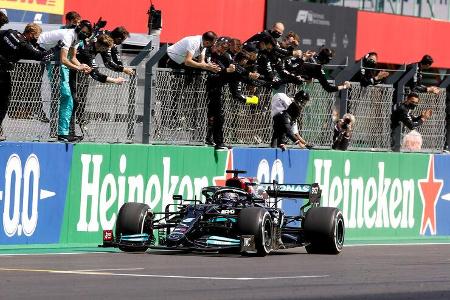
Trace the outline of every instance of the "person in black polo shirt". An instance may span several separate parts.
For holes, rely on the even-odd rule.
[[[396,135],[394,134],[403,123],[407,128],[411,130],[415,129],[419,127],[427,120],[432,116],[432,110],[430,109],[425,110],[419,115],[413,115],[412,112],[417,106],[419,103],[419,97],[417,93],[409,93],[405,101],[399,104],[395,104],[393,107],[393,111],[391,117],[391,146],[392,150],[397,152],[400,151],[400,142],[396,140]]]
[[[424,55],[419,62],[407,65],[406,68],[405,75],[411,69],[415,68],[415,72],[413,77],[408,81],[406,85],[411,92],[418,93],[424,93],[426,92],[431,93],[438,94],[440,90],[434,86],[425,86],[423,83],[423,71],[431,68],[433,62],[433,58],[429,55]]]
[[[40,61],[47,61],[51,59],[57,49],[52,49],[45,51],[36,46],[36,42],[42,31],[41,27],[39,25],[31,23],[25,27],[23,34],[17,31],[12,29],[0,31],[0,127],[5,117],[9,106],[11,87],[11,78],[10,73],[14,68],[14,64],[21,59],[35,60]],[[0,24],[5,22],[5,18],[2,18],[3,13],[0,11]],[[0,137],[1,141],[5,139],[4,137]]]

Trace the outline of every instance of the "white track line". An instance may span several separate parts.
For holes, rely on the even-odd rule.
[[[38,256],[61,255],[75,255],[98,254],[103,254],[107,253],[112,254],[122,253],[120,252],[101,251],[99,252],[64,252],[58,253],[60,252],[50,253],[10,253],[0,254],[0,257],[27,256]],[[416,243],[397,243],[379,244],[373,243],[375,244],[349,244],[344,245],[344,248],[351,247],[358,247],[379,246],[416,246],[439,245],[446,245],[446,246],[450,245],[450,242],[428,242],[422,243],[418,242]],[[174,250],[163,250],[169,252]],[[151,252],[147,252],[147,254],[151,254]],[[343,253],[345,253],[345,249],[344,251]]]
[[[79,270],[73,270],[73,272],[91,272],[108,271],[126,271],[139,270],[143,270],[146,268],[117,268],[115,269],[97,269]]]
[[[53,274],[85,275],[109,276],[130,277],[140,277],[163,278],[181,279],[210,280],[219,280],[242,281],[271,280],[301,279],[314,278],[325,278],[331,275],[301,275],[297,276],[263,277],[235,277],[224,277],[202,276],[193,276],[171,275],[147,274],[118,273],[102,272],[91,272],[69,271],[52,270],[40,269],[24,269],[4,268],[0,268],[0,271],[32,272],[48,273]]]

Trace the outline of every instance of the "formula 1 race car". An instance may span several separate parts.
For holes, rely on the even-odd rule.
[[[250,178],[237,177],[245,171],[229,170],[228,173],[234,173],[233,177],[226,180],[226,187],[210,186],[202,189],[202,195],[207,199],[203,204],[198,200],[187,200],[178,195],[173,195],[174,203],[167,205],[164,212],[152,212],[147,204],[139,203],[125,203],[119,210],[114,235],[113,230],[103,230],[103,247],[117,247],[123,251],[130,252],[145,251],[149,248],[195,251],[211,251],[232,250],[243,253],[255,253],[260,256],[265,256],[274,250],[305,246],[307,253],[339,254],[343,248],[345,229],[343,215],[339,209],[330,207],[320,207],[321,191],[318,184],[279,184],[275,182],[268,184],[258,184]],[[278,207],[279,200],[306,199],[306,203],[300,208],[298,215],[288,216]]]

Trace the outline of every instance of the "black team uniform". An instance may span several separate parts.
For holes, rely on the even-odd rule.
[[[70,128],[71,134],[75,135],[75,121],[80,124],[83,132],[84,126],[87,122],[85,114],[86,103],[89,84],[89,77],[85,74],[79,74],[75,71],[70,74],[77,79],[73,81],[78,84],[75,86],[71,86],[71,90],[74,101],[74,107],[72,114]],[[100,53],[102,57],[108,53],[104,52],[98,52],[95,47],[95,42],[93,42],[88,44],[84,43],[80,45],[77,51],[77,60],[81,63],[89,66],[93,69],[89,74],[93,79],[102,83],[105,83],[107,79],[107,75],[101,73],[95,59],[98,53]]]
[[[210,144],[214,143],[216,149],[222,149],[226,148],[224,144],[224,133],[223,129],[224,121],[224,110],[223,87],[229,81],[231,77],[226,70],[232,62],[231,56],[227,53],[220,55],[210,50],[212,52],[207,53],[207,61],[215,64],[219,66],[221,70],[217,73],[209,73],[206,83],[206,88],[208,103],[208,110],[207,114],[208,122],[208,129],[206,143]],[[211,139],[211,134],[212,136],[212,142]]]
[[[421,115],[415,116],[411,112],[415,107],[414,105],[410,105],[403,103],[398,104],[394,104],[393,111],[391,115],[391,144],[392,150],[397,152],[400,151],[400,143],[395,143],[395,137],[394,133],[398,130],[402,123],[411,130],[415,129],[419,127],[423,124],[423,120]]]
[[[59,47],[45,51],[41,50],[39,47],[28,41],[25,38],[21,33],[15,30],[10,29],[0,31],[0,127],[5,117],[9,106],[11,87],[11,78],[10,73],[14,68],[14,64],[21,59],[24,59],[40,61],[50,61],[55,52],[59,50]]]
[[[288,107],[287,109],[274,115],[273,120],[273,133],[271,143],[271,147],[279,147],[283,144],[287,144],[287,136],[295,144],[299,143],[293,132],[293,126],[300,114],[301,110],[299,104],[294,100]]]
[[[361,87],[366,87],[376,85],[381,83],[384,79],[378,80],[377,81],[376,77],[380,72],[380,70],[374,70],[377,66],[376,62],[372,59],[369,59],[367,56],[362,59],[361,64],[362,62],[362,67],[358,73],[350,80],[353,82],[359,82]]]
[[[303,64],[299,64],[297,74],[306,80],[308,80],[317,79],[324,90],[329,93],[336,92],[339,90],[337,86],[329,83],[324,72],[322,64],[320,64],[313,62],[304,62]]]

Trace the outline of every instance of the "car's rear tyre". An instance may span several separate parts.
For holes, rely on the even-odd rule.
[[[115,233],[117,238],[118,238],[122,235],[142,234],[144,230],[144,222],[150,207],[146,204],[129,202],[124,204],[120,209],[117,217]],[[119,249],[126,252],[144,252],[149,248],[146,246],[142,246],[138,243],[136,244],[130,243],[130,245],[120,245]]]
[[[258,256],[265,256],[272,251],[273,237],[274,239],[273,232],[272,220],[269,213],[266,209],[258,207],[251,207],[245,208],[240,212],[238,219],[238,227],[241,234],[246,235],[253,235],[255,239],[255,246]]]
[[[313,254],[338,254],[342,251],[344,242],[345,230],[344,219],[342,213],[339,209],[330,207],[313,207],[308,210],[303,221],[303,227],[305,234],[305,240],[310,243],[305,246],[307,252]]]

